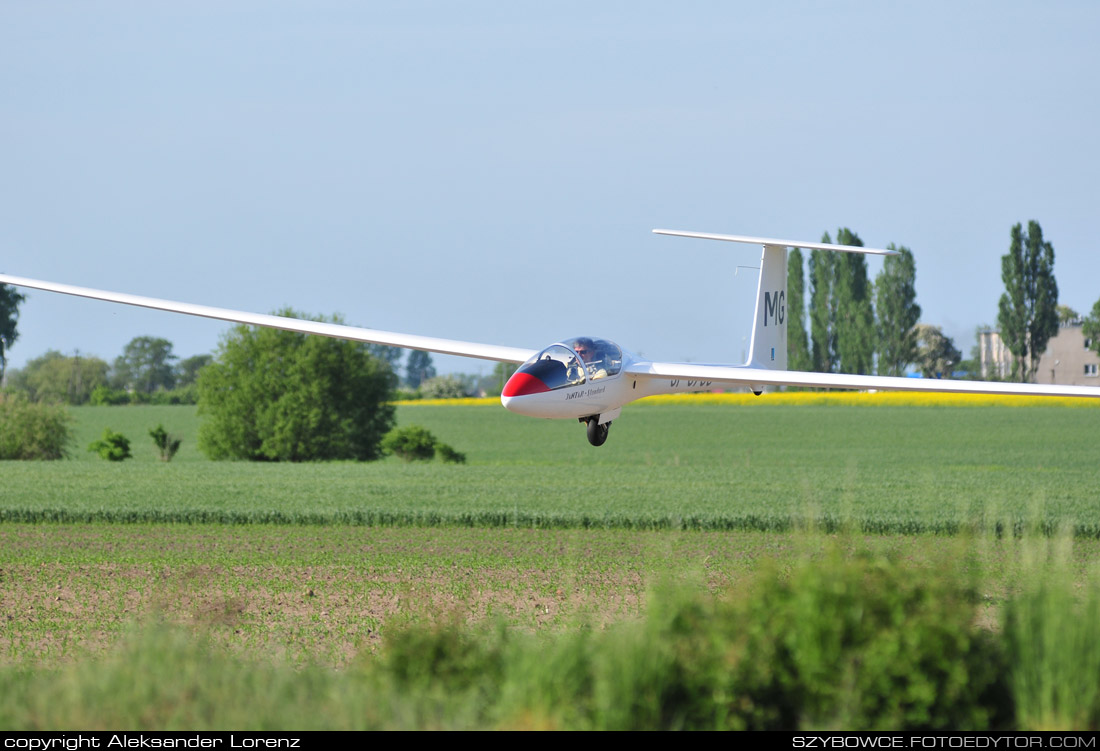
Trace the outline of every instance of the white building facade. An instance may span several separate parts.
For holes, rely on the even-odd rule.
[[[1061,325],[1057,334],[1048,342],[1046,350],[1041,357],[1035,377],[1035,383],[1065,385],[1100,386],[1100,355],[1092,348],[1093,342],[1085,338],[1080,320]],[[980,330],[978,334],[982,378],[1007,378],[1011,376],[1013,358],[996,330]]]

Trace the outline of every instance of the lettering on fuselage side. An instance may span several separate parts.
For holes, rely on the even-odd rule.
[[[597,388],[590,388],[586,390],[583,389],[578,391],[570,392],[565,394],[565,400],[570,400],[579,398],[596,396],[605,392],[607,386],[601,386]]]
[[[785,291],[766,292],[764,300],[764,327],[768,326],[769,315],[773,322],[782,325],[785,319]]]
[[[684,381],[684,388],[691,388],[704,389],[710,387],[713,382],[700,380],[688,379]],[[681,384],[681,379],[671,379],[669,383],[671,388],[678,388]]]

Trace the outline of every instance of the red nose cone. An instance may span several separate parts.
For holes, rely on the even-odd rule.
[[[510,377],[502,392],[502,397],[511,397],[527,395],[546,392],[550,390],[543,381],[534,376],[524,372],[517,372]]]

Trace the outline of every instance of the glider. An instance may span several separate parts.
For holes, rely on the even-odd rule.
[[[1100,397],[1099,387],[1002,383],[788,371],[786,303],[787,247],[876,255],[897,255],[896,251],[821,243],[657,229],[653,233],[757,245],[763,248],[748,361],[742,365],[657,362],[642,358],[601,337],[589,336],[569,337],[537,350],[428,337],[232,310],[99,290],[0,274],[0,283],[202,317],[370,343],[519,364],[502,391],[502,406],[521,415],[552,419],[574,419],[586,425],[589,443],[598,447],[606,441],[611,422],[618,417],[625,404],[650,395],[705,391],[720,387],[746,387],[758,395],[768,386],[777,386],[1084,397]]]

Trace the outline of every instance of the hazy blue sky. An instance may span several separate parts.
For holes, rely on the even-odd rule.
[[[994,322],[1010,226],[1035,218],[1054,247],[1061,301],[1085,313],[1100,296],[1100,187],[1100,4],[1094,2],[456,3],[264,2],[0,3],[0,270],[23,276],[262,312],[288,305],[378,328],[533,348],[582,332],[604,336],[657,359],[732,362],[741,360],[756,283],[757,249],[649,234],[656,227],[819,240],[823,231],[852,227],[868,245],[905,244],[915,253],[923,321],[943,326],[967,353],[975,325]],[[9,365],[17,367],[50,348],[114,358],[134,335],[165,336],[181,357],[213,350],[226,324],[29,291]],[[441,368],[488,372],[489,363],[447,359]]]

